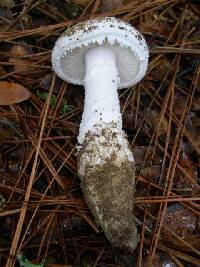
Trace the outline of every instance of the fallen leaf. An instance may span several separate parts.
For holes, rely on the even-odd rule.
[[[1,81],[3,82],[0,82],[0,105],[8,105],[21,102],[29,98],[30,97],[30,93],[26,88],[21,85],[17,83],[10,83],[5,81]]]
[[[170,230],[178,236],[189,243],[197,249],[199,250],[200,248],[199,240],[198,219],[199,221],[198,216],[197,216],[190,211],[190,210],[185,208],[178,204],[174,204],[170,206],[169,206],[165,215],[164,221],[164,225],[168,227],[169,231]],[[164,233],[166,234],[163,234],[163,238],[164,238],[166,243],[170,243],[184,251],[188,251],[188,247],[183,244],[180,244],[180,241],[176,240],[173,239],[175,238],[168,233]]]
[[[166,213],[164,221],[164,225],[165,225],[172,231],[182,238],[184,238],[185,235],[187,231],[191,231],[191,232],[195,230],[197,226],[198,218],[189,210],[182,207],[182,206],[178,204],[174,204],[170,206],[169,206]]]
[[[53,73],[51,73],[46,75],[40,79],[40,84],[39,84],[41,88],[45,89],[45,90],[49,91],[51,86],[53,77]],[[58,78],[57,78],[55,82],[54,88],[53,91],[54,93],[58,93],[62,85],[62,80]]]
[[[16,44],[18,45],[13,45],[13,46],[10,52],[11,56],[16,57],[22,57],[27,55],[32,54],[32,51],[29,47],[29,51],[24,45]]]
[[[10,53],[11,57],[9,58],[9,62],[12,63],[13,63],[14,71],[18,73],[18,74],[25,75],[29,74],[33,72],[32,63],[33,65],[32,61],[26,58],[22,58],[25,56],[33,54],[32,50],[29,48],[24,47],[26,46],[20,45],[14,45],[11,50]]]

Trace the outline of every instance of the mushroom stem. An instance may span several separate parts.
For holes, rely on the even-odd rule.
[[[100,224],[106,236],[115,246],[128,249],[134,251],[138,241],[137,229],[134,223],[133,215],[134,195],[135,171],[133,155],[129,147],[127,137],[122,128],[122,120],[117,90],[119,82],[118,73],[115,61],[116,61],[114,52],[110,48],[101,47],[89,49],[85,56],[86,66],[85,89],[85,103],[82,121],[80,126],[79,141],[82,145],[78,157],[78,171],[84,196],[90,209],[95,217],[97,223]]]
[[[85,100],[84,111],[82,117],[82,121],[80,125],[79,135],[78,140],[81,145],[85,138],[85,134],[89,131],[94,131],[94,125],[102,125],[106,123],[112,122],[116,124],[117,128],[122,129],[122,119],[119,102],[117,90],[120,80],[119,81],[118,71],[116,65],[116,57],[114,52],[112,49],[105,47],[96,47],[88,50],[85,56],[86,71],[85,82]]]

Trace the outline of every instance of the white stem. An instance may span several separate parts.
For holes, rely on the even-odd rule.
[[[116,59],[114,51],[112,49],[105,47],[96,47],[88,50],[85,56],[86,71],[85,82],[85,100],[84,109],[82,117],[82,121],[80,125],[78,140],[81,145],[85,138],[85,134],[89,131],[94,132],[94,126],[97,125],[102,126],[106,123],[112,122],[116,123],[116,127],[121,130],[122,126],[122,119],[119,102],[117,90],[119,83],[118,71],[116,65]]]

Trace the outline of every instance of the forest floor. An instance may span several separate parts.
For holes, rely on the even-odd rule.
[[[24,266],[26,267],[41,266],[53,267],[82,266],[116,267],[120,266],[155,267],[191,267],[200,266],[200,128],[200,18],[200,2],[181,0],[109,0],[89,0],[64,1],[54,0],[0,0],[0,170],[0,267]],[[132,24],[144,35],[150,50],[148,71],[143,80],[135,86],[119,91],[120,104],[123,116],[123,128],[127,134],[136,163],[136,181],[134,216],[140,235],[140,241],[134,253],[117,250],[109,243],[87,207],[83,197],[77,172],[77,138],[84,100],[84,88],[66,83],[57,77],[52,70],[51,61],[51,52],[56,40],[64,30],[81,21],[101,16],[115,16]]]

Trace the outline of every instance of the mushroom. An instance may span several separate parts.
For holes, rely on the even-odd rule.
[[[122,129],[122,115],[121,115],[117,89],[133,86],[142,79],[146,72],[148,61],[148,48],[142,35],[133,27],[129,24],[113,17],[105,17],[91,20],[78,24],[65,31],[57,41],[52,53],[52,62],[53,68],[57,75],[64,80],[71,83],[85,86],[85,101],[83,114],[78,137],[79,147],[78,158],[78,173],[81,180],[81,186],[85,199],[97,222],[101,227],[109,241],[118,248],[125,249],[134,250],[137,245],[138,239],[137,229],[134,222],[133,212],[134,196],[135,172],[134,159],[131,151],[129,147],[127,136]]]

